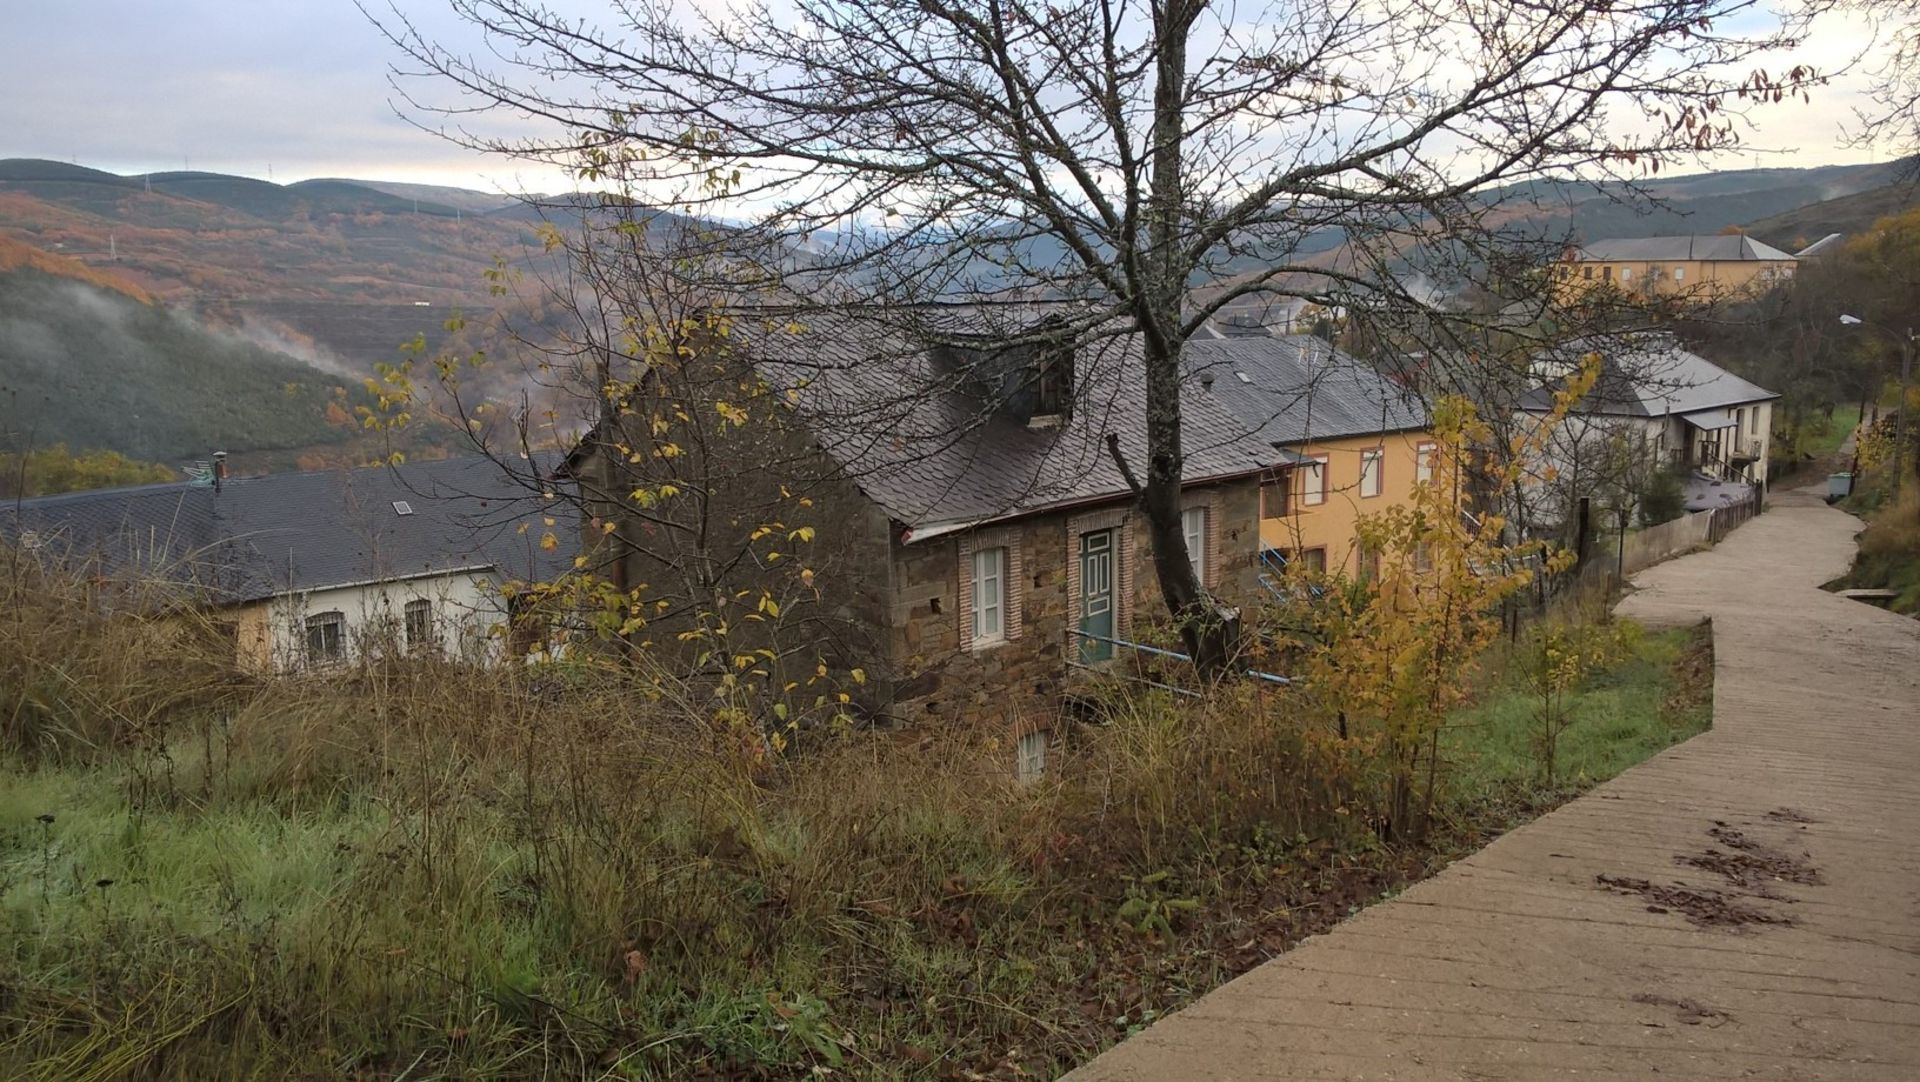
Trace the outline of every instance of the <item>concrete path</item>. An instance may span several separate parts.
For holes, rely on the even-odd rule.
[[[1846,569],[1859,523],[1804,491],[1777,495],[1772,508],[1716,548],[1646,570],[1622,610],[1650,625],[1714,619],[1717,667],[1713,730],[1639,767],[1203,998],[1068,1076],[1076,1080],[1353,1079],[1357,1080],[1750,1079],[1912,1082],[1920,1079],[1920,624],[1816,589]],[[1745,886],[1681,860],[1713,853],[1739,860],[1732,873],[1760,873]]]

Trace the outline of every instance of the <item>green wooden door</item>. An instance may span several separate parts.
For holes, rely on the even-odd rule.
[[[1113,639],[1116,633],[1115,604],[1116,581],[1115,564],[1115,530],[1107,529],[1083,534],[1080,540],[1079,563],[1081,586],[1081,615],[1079,630],[1086,636],[1081,639],[1081,662],[1089,664],[1109,660],[1114,654],[1113,643],[1101,639]]]

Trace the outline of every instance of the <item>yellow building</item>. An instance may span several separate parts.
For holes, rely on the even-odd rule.
[[[1760,293],[1794,276],[1796,257],[1742,234],[1724,234],[1609,239],[1569,248],[1554,268],[1555,285],[1563,299],[1571,299],[1598,288],[1612,288],[1623,293],[1667,297],[1690,297],[1709,300],[1738,293]]]
[[[1364,362],[1340,352],[1316,337],[1294,336],[1193,340],[1186,346],[1188,370],[1246,426],[1275,447],[1302,457],[1306,462],[1284,470],[1263,486],[1259,546],[1270,564],[1304,560],[1312,567],[1358,575],[1369,561],[1357,541],[1355,523],[1362,516],[1411,501],[1415,484],[1428,476],[1432,442],[1423,405]]]

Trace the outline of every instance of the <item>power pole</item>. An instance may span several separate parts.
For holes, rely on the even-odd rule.
[[[1896,493],[1903,492],[1907,470],[1914,465],[1915,456],[1911,453],[1908,442],[1912,366],[1915,336],[1913,329],[1909,326],[1901,340],[1902,359],[1899,408],[1896,417]]]

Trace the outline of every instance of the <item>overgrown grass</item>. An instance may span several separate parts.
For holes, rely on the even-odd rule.
[[[1839,584],[1843,587],[1897,590],[1897,596],[1888,606],[1895,612],[1920,615],[1920,479],[1909,476],[1907,485],[1897,493],[1890,477],[1875,478],[1876,483],[1862,487],[1847,506],[1866,517],[1866,527],[1859,536],[1855,564]]]
[[[616,674],[576,675],[563,693],[521,671],[474,673],[428,666],[373,668],[324,680],[243,681],[219,664],[220,643],[160,599],[104,594],[102,585],[18,569],[0,609],[0,1076],[23,1079],[804,1077],[822,1068],[861,1078],[1046,1077],[1483,839],[1490,807],[1535,809],[1698,728],[1699,704],[1673,711],[1684,635],[1646,635],[1626,660],[1572,692],[1561,784],[1544,794],[1526,744],[1526,705],[1505,676],[1451,730],[1450,829],[1413,846],[1382,847],[1368,829],[1368,791],[1346,748],[1287,696],[1236,686],[1203,705],[1121,695],[1107,718],[1063,732],[1045,781],[1015,785],[1002,743],[971,733],[865,734],[809,741],[798,754],[769,761],[691,704]]]
[[[1537,747],[1542,704],[1519,664],[1507,664],[1493,674],[1479,703],[1460,713],[1446,735],[1456,764],[1454,774],[1457,790],[1464,795],[1528,792],[1561,798],[1607,780],[1639,762],[1706,729],[1711,719],[1711,643],[1705,628],[1640,634],[1624,660],[1587,678],[1566,703],[1567,728],[1558,745],[1555,781],[1546,781]]]

